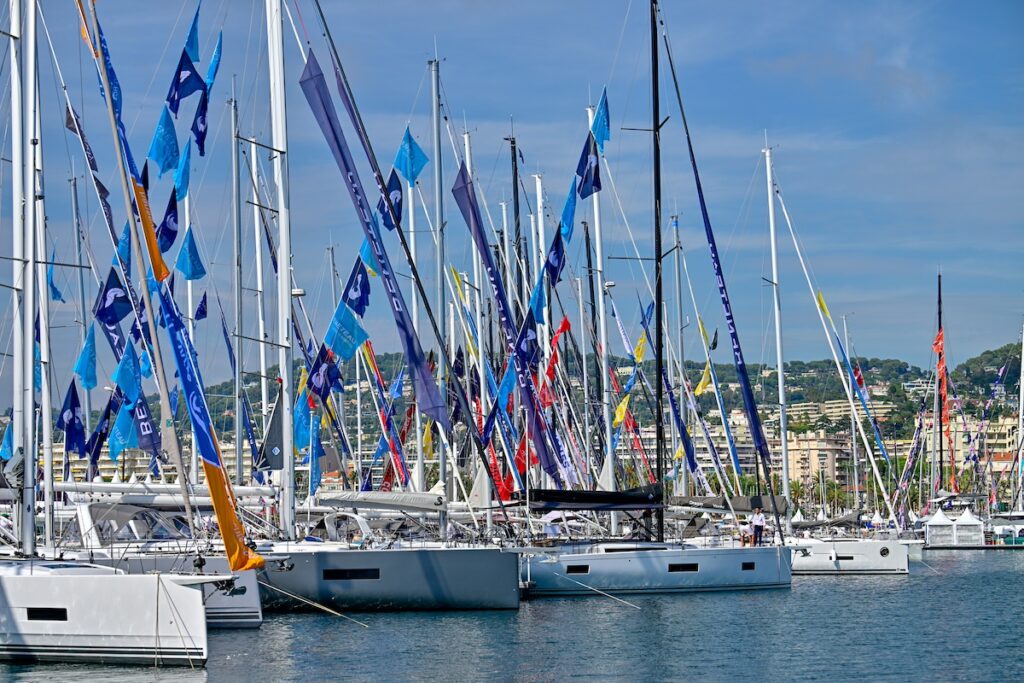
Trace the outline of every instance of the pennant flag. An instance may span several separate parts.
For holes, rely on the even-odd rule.
[[[200,96],[200,101],[195,113],[191,128],[200,156],[205,156],[205,144],[207,132],[208,96],[208,91],[204,89]]]
[[[819,308],[824,315],[832,322],[832,317],[826,304],[823,295],[823,293],[819,290],[817,293],[817,303]]]
[[[195,312],[195,320],[197,321],[206,319],[208,315],[207,297],[207,293],[204,292],[200,302]]]
[[[149,188],[149,182],[148,159],[144,163],[141,176],[141,183],[144,189],[148,194]]]
[[[191,137],[186,142],[185,152],[181,155],[175,174],[174,182],[176,199],[182,202],[188,194],[190,173]]]
[[[311,451],[309,455],[309,495],[312,496],[317,492],[322,480],[322,475],[320,459],[325,456],[324,450],[320,436],[322,418],[318,415],[314,422],[313,427],[311,446]]]
[[[583,147],[576,171],[576,175],[580,178],[577,188],[580,198],[585,199],[601,189],[598,148],[593,133],[588,133],[587,139]]]
[[[131,259],[132,251],[130,229],[130,224],[127,220],[118,241],[115,259],[111,262],[116,268],[119,260],[124,266],[124,272],[129,274],[130,277],[132,263]]]
[[[568,194],[560,219],[560,232],[565,243],[570,243],[574,230],[574,219],[576,208],[576,203],[577,197],[575,176],[570,181]]]
[[[409,183],[414,183],[429,160],[425,153],[412,136],[407,126],[393,165]]]
[[[173,120],[166,106],[164,106],[148,152],[147,157],[155,162],[158,166],[159,171],[158,176],[162,177],[165,172],[176,168],[179,162],[179,149]]]
[[[219,31],[218,38],[207,70],[206,83],[207,95],[212,88],[219,69],[221,59],[223,32]]]
[[[604,145],[610,138],[610,122],[607,98],[607,91],[606,87],[602,92],[601,98],[597,107],[591,128],[596,144],[601,153],[604,154]]]
[[[646,348],[647,337],[645,333],[639,338],[633,352],[634,359],[637,363],[641,363],[644,359]]]
[[[128,400],[128,404],[134,404],[138,399],[141,392],[141,373],[138,358],[133,344],[127,344],[119,362],[113,374],[112,379]]]
[[[90,323],[85,342],[74,366],[73,372],[80,378],[84,389],[91,390],[97,386],[96,369],[96,355],[94,329],[92,324]]]
[[[703,374],[693,392],[694,396],[699,396],[706,392],[712,383],[711,366],[711,362],[707,361]]]
[[[6,428],[2,442],[0,445],[0,458],[4,461],[9,461],[13,454],[13,433],[14,429],[13,424],[9,422]]]
[[[183,244],[179,251],[176,263],[176,267],[186,280],[197,280],[203,278],[206,274],[206,270],[201,260],[191,226],[186,230]]]
[[[616,408],[613,423],[613,427],[617,428],[621,424],[622,424],[626,417],[630,400],[630,395],[626,395],[618,405]]]
[[[108,326],[115,326],[132,311],[132,306],[127,294],[121,283],[114,268],[111,268],[105,286],[100,291],[93,309],[95,315],[98,320]]]
[[[325,337],[325,345],[343,361],[350,360],[355,354],[358,349],[368,337],[357,316],[347,304],[344,297],[338,304]]]
[[[709,347],[710,350],[716,350],[718,345],[718,330],[717,327],[713,335],[713,338]]]
[[[37,392],[42,391],[42,364],[40,342],[39,317],[37,312],[35,320],[34,357],[34,387]]]
[[[554,287],[560,280],[561,274],[566,262],[564,244],[562,233],[558,232],[555,236],[548,252],[545,264],[545,269],[551,286]]]
[[[123,403],[120,408],[113,425],[110,430],[108,440],[110,457],[114,462],[118,462],[120,454],[128,448],[138,448],[138,441],[136,432],[133,422],[133,412],[130,403]]]
[[[176,191],[172,190],[164,216],[157,230],[158,245],[161,252],[165,253],[170,250],[176,240],[178,232],[178,209],[176,195]]]
[[[153,377],[153,369],[148,349],[143,349],[140,359],[140,372],[142,377],[149,378]]]
[[[387,180],[387,193],[395,210],[398,220],[401,221],[403,200],[404,194],[400,180],[396,172],[393,168]],[[386,228],[394,231],[395,225],[391,219],[391,216],[383,197],[378,202],[377,209]]]
[[[184,51],[193,62],[200,62],[200,57],[198,35],[198,25],[201,2],[196,10],[185,42]]]
[[[345,287],[344,299],[348,306],[360,317],[364,316],[369,303],[370,288],[368,275],[365,264],[361,258],[357,258],[351,274]]]
[[[180,57],[175,75],[166,98],[166,102],[170,112],[177,116],[180,105],[180,101],[197,92],[205,91],[206,85],[204,80],[198,73],[193,61],[185,50]]]
[[[326,402],[330,394],[331,388],[340,381],[341,375],[333,358],[334,354],[324,343],[320,348],[312,365],[305,385],[310,391],[320,397],[321,401]]]
[[[364,239],[360,249],[359,255],[364,264],[369,275],[376,277],[380,269],[378,262],[371,246],[368,240]]]
[[[293,437],[294,449],[297,451],[304,451],[308,449],[310,444],[311,414],[308,395],[306,389],[304,388],[300,391],[293,410]],[[304,386],[306,377],[302,377],[299,386]]]
[[[50,261],[47,266],[47,283],[49,290],[51,300],[66,303],[62,293],[58,288],[54,281],[54,262],[56,258],[55,250],[52,249]]]
[[[65,461],[68,453],[77,453],[79,457],[84,457],[86,453],[86,436],[82,416],[82,412],[77,387],[74,379],[71,380],[56,428],[65,431]]]

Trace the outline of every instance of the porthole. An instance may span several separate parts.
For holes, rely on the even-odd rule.
[[[887,547],[882,547],[880,551],[880,555],[883,557],[887,557],[890,553],[890,549]]]

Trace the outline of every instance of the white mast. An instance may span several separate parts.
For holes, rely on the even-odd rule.
[[[441,124],[439,70],[439,60],[436,56],[429,63],[431,75],[432,97],[432,136],[434,163],[434,221],[433,226],[436,233],[436,275],[437,279],[436,312],[438,329],[442,331],[446,329],[446,309],[444,292],[445,272],[445,234],[443,194],[443,170],[441,146]],[[444,443],[440,443],[437,448],[439,465],[439,474],[446,500],[451,499],[448,482],[447,455]],[[440,395],[442,399],[446,399],[445,364],[439,360],[437,368]],[[439,514],[439,526],[442,539],[447,539],[447,512],[442,510]],[[440,354],[444,354],[444,349],[439,349]],[[448,440],[446,434],[442,442]]]
[[[853,467],[854,485],[854,498],[855,509],[859,510],[861,501],[859,488],[858,455],[857,450],[856,427],[856,409],[852,394],[849,396],[850,414],[851,444],[851,455]],[[843,317],[844,345],[849,352],[850,347],[848,335],[847,320],[846,314]]]
[[[600,347],[600,369],[601,375],[599,385],[602,389],[600,400],[604,430],[605,457],[599,480],[601,488],[607,491],[614,491],[616,487],[615,476],[615,454],[612,445],[612,421],[611,406],[612,396],[609,377],[609,354],[605,298],[606,294],[606,284],[604,276],[604,262],[603,239],[599,193],[595,192],[592,196],[596,274],[598,296],[597,301],[598,331]],[[595,107],[587,107],[588,125],[592,127],[595,114]],[[617,534],[618,516],[613,513],[611,533]]]
[[[288,145],[287,136],[281,0],[266,0],[269,74],[274,179],[276,185],[279,237],[278,246],[278,274],[277,283],[279,372],[282,382],[278,409],[281,413],[283,459],[280,525],[286,539],[295,539],[295,471],[293,433],[288,427],[293,421],[291,302],[292,290],[288,172],[286,155]]]
[[[1024,439],[1024,328],[1022,328],[1021,372],[1019,383],[1019,390],[1018,409],[1019,413],[1017,438],[1018,442],[1018,460],[1021,454],[1021,444]],[[1018,486],[1017,511],[1024,511],[1024,468],[1021,468],[1018,461],[1018,475],[1019,477]]]
[[[415,492],[423,492],[425,488],[425,474],[426,466],[423,445],[423,425],[421,412],[417,409],[414,416],[415,426],[415,433],[414,437],[417,457],[413,472],[413,484]],[[416,206],[415,201],[415,183],[406,180],[406,204],[404,220],[409,238],[410,250],[413,261],[417,261],[417,235],[415,225]],[[419,296],[417,288],[412,287],[410,304],[413,327],[418,336],[419,330]],[[357,383],[359,378],[359,362],[356,363]],[[358,405],[361,412],[361,400],[357,400]],[[361,396],[359,387],[356,396]],[[361,432],[358,437],[361,444]],[[357,417],[360,424],[362,420]]]
[[[243,373],[242,366],[243,360],[242,337],[243,332],[242,295],[242,232],[240,203],[241,199],[240,177],[238,163],[239,148],[238,125],[238,108],[235,93],[235,80],[233,76],[232,83],[232,96],[230,101],[232,133],[231,141],[232,195],[232,216],[234,232],[234,257],[235,261],[234,280],[235,303],[234,301],[235,325],[233,341],[235,361],[235,408],[234,427],[236,474],[236,485],[240,486],[244,484],[243,473]]]
[[[545,207],[543,189],[542,174],[534,174],[537,207],[536,211],[537,243],[536,241],[537,268],[534,274],[534,280],[543,282],[542,273],[546,265],[546,251],[548,242],[544,217],[544,211]],[[542,320],[538,321],[540,328],[540,337],[545,368],[550,358],[551,303],[544,307]]]
[[[787,417],[784,359],[781,317],[781,299],[778,262],[773,173],[771,157],[771,148],[766,145],[763,151],[765,156],[771,256],[776,350],[776,360],[778,387],[779,415],[779,425],[781,452],[782,491],[787,504],[785,519],[786,525],[786,534],[792,534],[791,515],[791,498],[789,474]]]
[[[678,324],[677,333],[677,339],[679,362],[679,379],[680,385],[685,384],[687,380],[686,376],[684,346],[683,347],[685,320],[682,285],[681,255],[682,249],[678,216],[671,216],[675,239],[675,256],[676,297]],[[684,495],[688,495],[689,468],[685,466],[680,468],[681,476],[681,487]],[[681,418],[685,428],[687,425],[687,408],[684,404],[681,408]],[[686,391],[680,391],[681,398]],[[679,435],[679,440],[683,437]]]
[[[250,160],[252,176],[252,190],[254,241],[258,327],[258,336],[261,341],[259,345],[260,377],[262,432],[266,434],[268,427],[270,411],[269,404],[267,345],[268,340],[266,328],[264,287],[263,247],[264,241],[262,234],[259,185],[259,168],[257,144],[254,137],[250,141]]]
[[[193,281],[189,278],[186,283],[187,307],[188,311],[186,315],[188,334],[193,346],[197,346],[195,335],[195,311]],[[199,458],[196,446],[196,437],[194,427],[191,431],[190,464],[190,471],[189,478],[194,484],[199,484]],[[191,193],[187,187],[184,199],[184,212],[186,233],[191,229],[190,197]],[[195,239],[194,233],[191,238]]]

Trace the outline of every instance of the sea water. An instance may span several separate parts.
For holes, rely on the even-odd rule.
[[[630,605],[601,596],[524,602],[519,611],[387,613],[350,614],[368,627],[340,618],[316,613],[269,614],[260,630],[210,632],[208,665],[203,671],[89,666],[0,666],[0,679],[22,681],[291,681],[377,680],[388,681],[659,681],[1024,681],[1024,551],[925,551],[923,563],[912,563],[910,576],[794,577],[792,589],[651,596],[622,596]]]

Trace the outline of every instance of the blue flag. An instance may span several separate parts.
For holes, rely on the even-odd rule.
[[[132,306],[127,294],[118,277],[115,269],[111,268],[106,283],[99,293],[93,310],[96,317],[99,321],[109,326],[116,325],[132,311]]]
[[[557,232],[547,255],[547,259],[545,263],[545,269],[551,286],[554,287],[560,280],[562,271],[566,263],[564,245],[561,232]]]
[[[176,240],[178,232],[178,208],[177,204],[176,191],[172,190],[164,216],[157,230],[157,235],[158,245],[161,253],[165,253],[170,250]]]
[[[65,431],[65,454],[72,453],[77,453],[79,457],[84,457],[86,453],[86,438],[82,414],[82,410],[75,380],[71,380],[56,428]]]
[[[112,392],[97,424],[86,445],[86,449],[89,456],[89,468],[87,474],[87,480],[91,481],[98,473],[98,462],[103,447],[107,442],[108,437],[113,425],[113,418],[119,410],[121,402],[120,392]]]
[[[96,369],[96,354],[94,328],[90,322],[84,345],[74,365],[74,373],[80,378],[83,388],[87,390],[91,390],[97,386]]]
[[[219,69],[221,59],[223,32],[219,32],[217,41],[208,67],[205,82],[206,82],[207,94],[211,90]]]
[[[0,458],[4,461],[9,461],[13,454],[13,433],[14,429],[12,423],[8,423],[7,427],[6,427],[2,443],[0,443]]]
[[[204,91],[206,87],[205,82],[198,72],[187,52],[183,50],[171,85],[166,98],[167,106],[176,117],[180,106],[180,101],[197,92]]]
[[[344,361],[351,359],[359,348],[368,337],[358,318],[345,302],[344,297],[338,304],[325,337],[325,344],[332,352]]]
[[[175,266],[180,271],[186,280],[197,280],[203,278],[206,274],[206,270],[201,260],[194,238],[191,226],[189,226],[185,233],[184,241],[182,246],[179,251]]]
[[[132,250],[130,228],[130,223],[126,221],[125,225],[119,238],[116,251],[116,255],[112,263],[115,267],[118,266],[118,259],[124,266],[124,272],[129,274],[130,277],[132,262],[131,260]]]
[[[153,377],[153,368],[148,349],[143,349],[140,359],[140,372],[142,377],[149,378]]]
[[[582,150],[575,174],[580,178],[577,188],[580,198],[584,199],[601,190],[600,172],[598,147],[593,132],[588,132],[587,138]]]
[[[191,137],[186,142],[185,152],[180,157],[178,166],[176,170],[174,179],[175,191],[175,196],[178,201],[183,201],[188,194],[189,187],[190,173]]]
[[[137,355],[133,344],[127,344],[121,358],[112,376],[114,382],[128,400],[128,403],[133,404],[137,401],[141,393],[141,372]]]
[[[607,92],[606,88],[602,92],[602,96],[596,109],[594,119],[591,128],[596,143],[601,153],[604,154],[604,145],[610,138],[610,122],[607,98]]]
[[[401,221],[403,200],[404,194],[400,180],[395,170],[392,169],[387,182],[387,192],[399,221]],[[377,209],[386,228],[394,231],[395,225],[391,219],[391,215],[389,210],[383,197],[378,202]]]
[[[206,319],[208,317],[207,294],[208,293],[204,292],[200,302],[195,312],[195,320],[197,321]]]
[[[577,198],[575,177],[570,182],[569,191],[560,219],[560,232],[566,244],[570,243],[574,230],[574,219],[576,207],[576,198]]]
[[[332,388],[340,379],[341,375],[334,360],[334,353],[324,344],[320,348],[308,375],[306,385],[310,391],[320,397],[321,401],[326,402]]]
[[[200,58],[198,34],[198,26],[201,3],[196,10],[185,42],[184,51],[193,62],[199,62]]]
[[[314,422],[309,459],[309,495],[314,496],[322,481],[322,473],[320,464],[320,460],[325,454],[320,437],[321,425],[321,418],[319,414]]]
[[[200,101],[195,113],[191,128],[200,156],[205,156],[205,144],[207,133],[208,95],[208,91],[204,90],[200,96]]]
[[[304,387],[300,392],[294,406],[293,415],[293,433],[294,449],[298,451],[308,450],[310,443],[310,427],[311,415],[308,395]],[[289,457],[287,453],[285,457]]]
[[[411,135],[409,128],[407,126],[393,165],[409,183],[414,183],[428,162],[428,158],[424,152]]]
[[[179,151],[173,119],[165,105],[162,109],[161,115],[150,146],[147,156],[155,162],[158,166],[160,178],[167,171],[176,169],[179,161]]]
[[[359,256],[363,262],[369,275],[376,277],[380,270],[380,266],[374,253],[373,248],[368,240],[364,239],[360,247]]]
[[[108,439],[110,457],[114,462],[118,461],[120,455],[126,448],[138,448],[138,440],[133,420],[133,413],[132,406],[126,402],[121,405],[113,425],[110,429]]]
[[[350,276],[344,290],[344,300],[353,311],[362,318],[365,314],[369,301],[370,290],[369,279],[365,264],[361,258],[357,258]]]
[[[54,281],[54,262],[56,258],[55,251],[54,249],[51,253],[50,261],[47,266],[47,283],[49,290],[51,300],[66,303],[62,293],[56,285]]]

